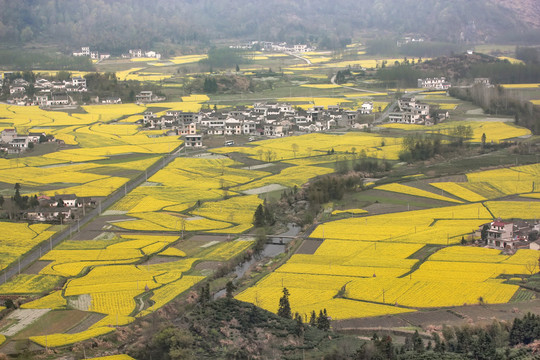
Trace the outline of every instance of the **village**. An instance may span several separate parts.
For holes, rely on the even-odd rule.
[[[344,109],[337,106],[314,106],[306,110],[293,107],[290,103],[267,102],[254,103],[252,107],[238,107],[229,111],[219,111],[215,109],[202,110],[196,113],[177,111],[168,111],[165,115],[159,116],[152,112],[145,112],[141,122],[143,127],[150,129],[165,129],[170,130],[170,135],[183,135],[186,139],[186,147],[203,147],[201,140],[193,144],[190,140],[195,136],[199,138],[203,135],[233,136],[238,135],[246,135],[254,137],[263,136],[269,138],[283,137],[293,133],[308,133],[319,132],[337,128],[350,128],[361,129],[368,126],[367,122],[360,122],[361,115],[369,115],[373,113],[373,102],[365,102],[359,109],[353,110]]]

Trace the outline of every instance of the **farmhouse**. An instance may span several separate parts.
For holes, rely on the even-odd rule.
[[[64,194],[60,195],[55,195],[54,197],[50,198],[50,206],[55,207],[76,207],[77,205],[77,196],[74,194]]]
[[[136,97],[136,103],[147,103],[160,101],[165,100],[165,97],[161,97],[156,95],[151,91],[142,91],[134,97]]]
[[[23,218],[29,221],[44,222],[63,222],[63,221],[71,218],[72,214],[72,209],[68,208],[38,208],[26,211],[23,215]]]
[[[503,249],[513,251],[522,248],[529,248],[530,246],[528,235],[531,228],[529,224],[523,221],[511,222],[505,222],[500,219],[498,219],[488,224],[487,237],[487,245],[494,248]]]
[[[185,146],[188,147],[195,148],[199,148],[203,147],[202,139],[202,135],[200,134],[194,134],[190,135],[185,135]]]
[[[81,86],[86,88],[87,85],[86,78],[78,76],[71,78],[72,85],[76,87],[80,87]]]
[[[513,223],[507,223],[497,220],[490,223],[487,236],[487,240],[488,244],[495,247],[500,248],[512,247],[513,241]]]
[[[50,106],[64,105],[68,105],[70,102],[69,96],[65,93],[53,93],[52,96],[51,100],[48,101],[47,105]]]
[[[30,143],[30,138],[29,140],[28,136],[16,136],[10,143],[9,141],[9,146],[13,148],[26,149],[28,148],[28,144]]]
[[[91,52],[90,51],[90,47],[83,47],[82,46],[81,51],[75,52],[73,52],[73,56],[77,56],[75,57],[82,56],[90,56]]]

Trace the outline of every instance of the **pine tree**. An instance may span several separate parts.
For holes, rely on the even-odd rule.
[[[315,311],[314,309],[311,313],[310,319],[309,322],[310,326],[316,326],[317,322],[317,316]]]
[[[34,196],[30,198],[30,201],[29,206],[33,208],[34,207],[38,206],[39,205],[39,201],[36,194],[35,196],[34,194]]]
[[[473,355],[475,359],[482,360],[490,360],[496,358],[496,352],[493,340],[489,334],[484,330],[482,330],[477,339],[472,346],[473,350]]]
[[[209,283],[207,283],[200,289],[199,298],[199,303],[204,307],[210,300],[210,294]]]
[[[259,205],[256,210],[254,215],[254,219],[253,223],[255,227],[263,227],[265,224],[265,213],[262,204],[259,204]]]
[[[279,302],[279,306],[277,314],[278,316],[289,319],[292,319],[292,314],[290,305],[289,300],[289,291],[284,286],[283,291],[283,295],[280,299]]]
[[[329,331],[330,327],[330,323],[328,317],[326,309],[322,310],[320,310],[319,315],[317,319],[317,327],[321,330],[325,331]]]
[[[298,312],[296,313],[295,314],[295,318],[296,322],[295,331],[297,336],[302,336],[304,332],[304,326],[302,318],[302,317]]]

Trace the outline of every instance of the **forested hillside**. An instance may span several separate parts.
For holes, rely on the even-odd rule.
[[[519,1],[528,11],[519,6],[506,8],[496,0],[417,1],[413,0],[305,0],[292,2],[281,0],[249,0],[240,2],[229,0],[155,0],[151,2],[140,0],[46,0],[42,1],[24,0],[0,0],[0,41],[5,44],[36,41],[41,43],[62,45],[67,49],[84,45],[89,45],[101,51],[120,52],[132,47],[149,47],[158,42],[203,44],[221,38],[246,38],[275,41],[302,42],[311,41],[323,47],[333,47],[341,45],[360,31],[367,29],[381,30],[399,34],[416,33],[440,41],[475,41],[495,38],[502,35],[518,37],[535,30],[536,23],[530,19],[539,18],[539,10],[532,0]]]

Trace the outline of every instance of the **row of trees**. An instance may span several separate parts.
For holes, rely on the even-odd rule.
[[[398,42],[402,39],[396,38],[381,38],[367,41],[366,45],[368,53],[374,55],[397,56],[422,57],[433,57],[449,55],[455,53],[464,52],[466,49],[465,45],[453,43],[429,41],[417,42],[413,42],[398,45]]]
[[[440,134],[428,135],[421,135],[419,134],[406,136],[403,140],[402,146],[402,150],[399,155],[400,161],[412,162],[414,161],[430,159],[436,155],[445,153],[450,151],[455,147],[459,147],[463,146],[465,141],[473,137],[473,131],[471,125],[459,125],[447,130],[447,135],[451,137],[452,140],[449,145],[442,144],[442,139]],[[484,133],[482,139],[483,146],[485,146],[486,138]]]
[[[461,75],[464,77],[474,78],[481,77],[489,78],[491,82],[497,84],[520,83],[535,83],[540,82],[540,63],[513,64],[506,60],[504,61],[499,61],[488,64],[479,64],[471,66],[471,67],[468,73]]]
[[[529,313],[522,318],[516,318],[511,326],[504,322],[495,321],[487,326],[473,326],[467,325],[450,327],[444,326],[441,332],[433,332],[430,339],[416,331],[412,334],[407,336],[403,345],[396,345],[390,336],[380,337],[375,333],[370,342],[364,343],[356,353],[355,358],[360,360],[377,359],[395,360],[432,359],[453,359],[498,360],[523,357],[528,359],[531,354],[531,349],[523,347],[513,348],[511,347],[521,344],[527,345],[540,338],[540,316]]]
[[[8,48],[0,49],[0,63],[4,70],[32,70],[36,69],[59,70],[72,70],[91,71],[95,69],[89,57],[76,57],[43,50],[22,49],[18,47],[16,48]],[[0,39],[2,32],[2,24],[0,20]]]
[[[498,87],[490,88],[479,85],[476,85],[471,88],[451,88],[449,92],[451,96],[464,100],[473,102],[476,105],[481,107],[486,113],[498,115],[507,115],[514,116],[516,124],[529,128],[536,134],[540,134],[540,107],[533,105],[530,101],[519,98],[519,94],[514,93],[499,86]],[[539,69],[539,82],[540,80],[540,65],[538,65]],[[528,81],[536,81],[529,78]]]

